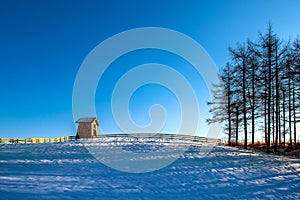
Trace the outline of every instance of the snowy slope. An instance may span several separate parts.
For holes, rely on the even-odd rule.
[[[0,146],[0,199],[79,199],[196,199],[300,199],[300,176],[299,161],[260,153],[255,153],[234,148],[217,146],[205,157],[201,157],[201,146],[193,144],[176,162],[160,170],[146,173],[126,173],[109,168],[90,155],[83,145],[77,142],[69,142],[67,143],[13,145],[5,144]],[[144,149],[140,145],[139,150]]]

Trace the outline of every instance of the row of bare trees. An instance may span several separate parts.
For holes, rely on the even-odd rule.
[[[298,38],[292,41],[283,41],[275,34],[270,24],[265,34],[259,33],[257,41],[248,41],[242,44],[237,44],[235,48],[229,48],[231,59],[220,72],[221,85],[214,85],[213,96],[213,100],[207,103],[211,106],[212,119],[207,119],[208,123],[221,122],[225,122],[225,130],[228,135],[228,144],[238,143],[239,139],[239,133],[243,131],[244,148],[247,148],[249,136],[252,144],[259,139],[259,133],[263,133],[268,153],[273,146],[276,152],[279,144],[291,144],[296,143],[297,128],[297,124],[300,120],[299,112],[300,104],[300,41]]]

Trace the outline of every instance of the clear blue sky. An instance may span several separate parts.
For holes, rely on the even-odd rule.
[[[300,2],[296,0],[292,1],[265,0],[223,1],[216,0],[176,1],[172,0],[166,1],[161,0],[141,1],[107,1],[45,0],[41,1],[37,0],[1,0],[0,5],[0,56],[1,60],[0,69],[0,137],[47,137],[67,135],[74,135],[76,131],[72,114],[72,91],[76,74],[81,64],[90,51],[102,41],[115,34],[129,29],[141,27],[163,27],[179,31],[193,38],[203,46],[215,62],[218,67],[222,67],[228,59],[228,45],[234,46],[238,42],[244,42],[247,38],[256,39],[258,31],[264,31],[269,21],[273,23],[274,27],[280,38],[296,37],[300,32],[299,20],[300,16]],[[135,108],[139,108],[139,112],[133,112],[133,117],[139,124],[147,124],[147,110],[150,105],[159,101],[166,104],[166,109],[174,110],[167,105],[178,106],[171,93],[154,85],[149,85],[136,92],[131,102]],[[109,99],[105,95],[105,88],[109,91],[110,80],[120,76],[120,72],[112,67],[103,81],[108,80],[107,86],[98,86],[96,100],[97,115],[104,130],[111,133],[116,131],[107,107]],[[113,65],[134,65],[153,60],[148,57],[155,58],[157,62],[172,64],[176,66],[185,66],[182,60],[172,57],[165,53],[160,54],[156,51],[147,52],[143,51],[117,60]],[[199,89],[199,98],[207,88],[200,82],[194,81],[195,88]],[[187,68],[183,73],[193,79],[192,71]],[[169,131],[177,124],[168,123]],[[154,93],[159,95],[161,99],[152,98]],[[202,101],[209,100],[205,94]],[[173,122],[179,119],[174,116]],[[207,129],[204,122],[203,130]],[[204,120],[208,115],[203,115]]]

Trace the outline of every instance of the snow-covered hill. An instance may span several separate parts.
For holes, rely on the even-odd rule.
[[[173,163],[162,169],[146,173],[126,173],[107,167],[92,156],[81,143],[75,142],[66,143],[14,145],[5,144],[0,146],[0,199],[123,199],[300,199],[300,177],[299,160],[294,160],[261,153],[252,152],[229,147],[215,146],[205,158],[201,156],[201,146],[193,143],[188,150]],[[139,146],[140,151],[144,146]]]

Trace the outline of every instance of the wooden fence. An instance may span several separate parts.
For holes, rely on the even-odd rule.
[[[198,142],[213,143],[221,143],[220,139],[209,138],[196,136],[187,135],[173,134],[163,134],[159,133],[153,134],[148,133],[150,134],[142,133],[144,134],[111,134],[99,135],[99,138],[108,137],[112,137],[133,138],[153,138],[170,139],[190,141]],[[63,142],[70,141],[76,141],[75,136],[61,136],[63,137],[47,138],[0,138],[0,143],[19,144],[43,143]]]
[[[47,143],[60,142],[64,142],[72,140],[75,140],[75,136],[61,136],[63,137],[47,138],[0,138],[0,143],[18,144],[22,144],[39,143]]]

